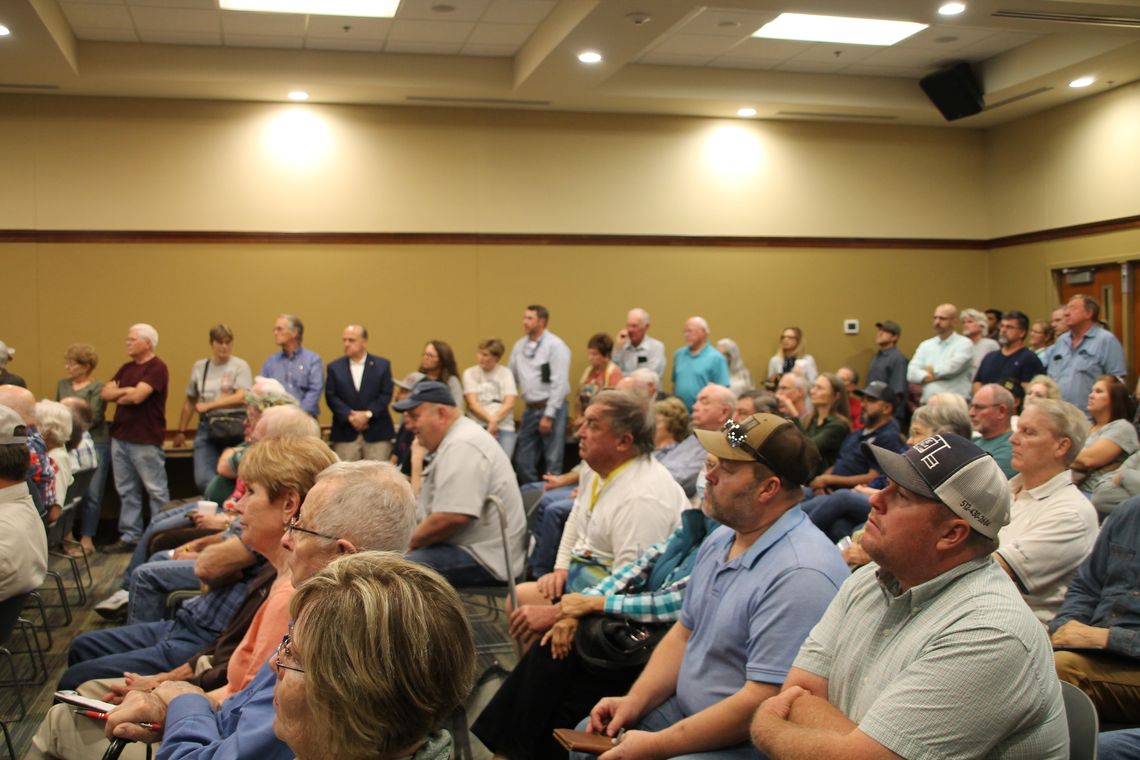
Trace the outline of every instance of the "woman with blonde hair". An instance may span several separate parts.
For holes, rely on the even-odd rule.
[[[69,397],[77,397],[87,402],[91,410],[92,422],[88,429],[95,446],[97,464],[86,494],[78,510],[73,532],[86,552],[94,553],[93,537],[97,531],[106,479],[110,471],[111,449],[109,430],[105,417],[106,402],[100,396],[103,386],[102,381],[94,380],[91,376],[98,363],[98,354],[91,344],[71,344],[66,350],[64,367],[68,377],[58,381],[56,395],[57,402]]]
[[[814,358],[810,355],[802,353],[802,346],[803,334],[801,328],[794,326],[784,328],[780,336],[780,350],[770,360],[768,366],[768,380],[773,386],[778,380],[781,375],[795,371],[805,376],[809,382],[814,381],[818,373]]]
[[[1056,400],[1061,400],[1061,393],[1058,383],[1047,375],[1042,374],[1032,378],[1027,385],[1026,390],[1026,398],[1034,398]]]
[[[296,591],[290,606],[295,622],[270,663],[276,670],[274,733],[291,748],[299,760],[320,760],[333,757],[343,760],[445,760],[451,756],[451,737],[439,727],[468,696],[474,680],[475,655],[472,631],[457,593],[437,572],[390,552],[364,552],[339,558],[305,582]]]

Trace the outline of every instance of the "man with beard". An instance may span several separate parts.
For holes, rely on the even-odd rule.
[[[1011,378],[1025,385],[1034,377],[1045,372],[1044,367],[1034,351],[1025,346],[1024,342],[1029,328],[1029,318],[1022,311],[1010,311],[1003,315],[1000,323],[998,342],[1001,350],[986,354],[974,378],[972,393],[976,395],[983,385],[1000,382],[1006,379]]]

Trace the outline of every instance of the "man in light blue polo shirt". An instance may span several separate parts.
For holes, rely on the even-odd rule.
[[[1100,375],[1108,374],[1123,378],[1126,373],[1121,344],[1112,333],[1100,327],[1097,322],[1100,308],[1096,300],[1086,295],[1074,295],[1066,305],[1064,319],[1069,331],[1060,336],[1043,361],[1047,372],[1059,385],[1064,400],[1087,412],[1088,397],[1095,382]]]
[[[702,317],[694,316],[685,321],[684,336],[686,345],[676,351],[673,364],[672,377],[675,393],[685,404],[688,409],[692,409],[699,393],[707,384],[712,383],[726,386],[730,385],[728,366],[724,356],[708,342],[709,325]]]
[[[801,644],[849,574],[837,550],[797,506],[804,484],[820,460],[816,447],[792,423],[772,414],[756,414],[739,423],[730,420],[721,431],[696,431],[701,443],[719,461],[707,474],[705,512],[724,525],[706,539],[694,564],[680,619],[660,643],[639,679],[625,696],[601,699],[579,728],[612,736],[625,729],[614,750],[603,754],[599,760],[642,757],[756,759],[763,756],[748,743],[748,723],[759,703],[777,693]],[[571,752],[572,760],[590,757]]]

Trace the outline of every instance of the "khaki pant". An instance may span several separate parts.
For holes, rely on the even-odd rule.
[[[51,707],[33,739],[33,747],[26,756],[24,760],[35,760],[46,757],[60,758],[64,760],[101,760],[109,744],[104,732],[105,722],[76,714],[72,705],[56,704]],[[102,679],[83,683],[76,691],[87,698],[100,699],[110,691],[111,684],[123,684],[125,679]],[[145,744],[131,743],[126,746],[120,758],[130,760],[145,760],[146,754]]]
[[[1056,668],[1060,679],[1077,686],[1091,698],[1102,722],[1132,724],[1140,715],[1140,665],[1134,660],[1109,654],[1105,654],[1065,651],[1054,651]]]
[[[359,434],[353,442],[334,442],[332,445],[335,452],[342,461],[351,461],[370,460],[388,462],[394,448],[391,441],[382,441],[371,443],[365,441],[362,434]]]

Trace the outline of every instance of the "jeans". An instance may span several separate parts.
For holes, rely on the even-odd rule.
[[[111,468],[111,442],[95,443],[97,466],[86,494],[79,508],[78,529],[79,536],[92,537],[96,534],[101,513],[101,508],[104,491],[108,474]]]
[[[870,511],[869,497],[849,489],[843,489],[827,494],[814,497],[804,502],[800,506],[816,526],[834,542],[852,534],[858,526],[866,522]]]
[[[517,440],[517,434],[514,430],[510,431],[498,430],[495,436],[496,439],[506,454],[508,459],[512,458],[515,448]]]
[[[143,530],[143,488],[149,497],[152,515],[157,513],[160,508],[170,500],[168,489],[164,455],[161,447],[147,444],[138,444],[112,439],[112,455],[115,483],[121,502],[121,510],[119,522],[120,540],[133,544],[140,540]]]
[[[204,493],[212,480],[217,474],[218,461],[225,448],[208,440],[208,429],[204,419],[199,424],[193,443],[193,466],[195,483],[199,493]]]
[[[68,651],[69,667],[62,676],[58,689],[74,689],[81,683],[97,678],[120,677],[127,671],[150,674],[166,671],[184,663],[193,655],[216,637],[216,632],[207,631],[187,622],[165,621],[97,630],[84,633],[73,640]]]
[[[405,556],[408,560],[431,567],[441,574],[456,588],[475,586],[483,586],[504,585],[475,560],[473,556],[459,546],[443,543],[412,550]]]
[[[576,486],[566,486],[550,490],[544,494],[537,505],[534,520],[534,547],[528,564],[532,574],[536,577],[552,572],[559,548],[564,527],[572,509],[574,500],[569,496]]]
[[[166,597],[170,592],[180,590],[196,590],[200,588],[200,582],[194,572],[195,560],[169,560],[167,551],[153,555],[149,561],[139,566],[133,574],[131,580],[127,624],[163,621],[166,614]]]
[[[1140,729],[1132,728],[1103,733],[1099,734],[1098,753],[1099,760],[1135,760],[1140,757]]]
[[[673,696],[642,718],[636,726],[637,730],[655,732],[663,730],[679,722],[685,717],[677,704],[676,696]],[[670,756],[671,760],[764,760],[765,755],[749,743],[709,751]],[[571,760],[594,760],[596,755],[574,752],[568,754]],[[586,730],[590,724],[588,717],[577,725],[578,730]]]
[[[156,556],[150,556],[149,546],[154,536],[169,529],[188,527],[194,524],[188,515],[197,507],[197,502],[189,502],[178,506],[173,507],[155,515],[143,533],[141,538],[133,551],[132,556],[123,576],[121,588],[129,590],[132,576],[135,570],[148,561],[154,561]]]
[[[563,403],[553,420],[553,425],[549,434],[543,435],[539,432],[539,425],[544,413],[544,408],[527,408],[524,413],[518,434],[516,466],[521,484],[539,481],[544,473],[561,474],[565,445],[565,434],[567,423],[567,404]],[[543,470],[537,469],[541,465]]]

